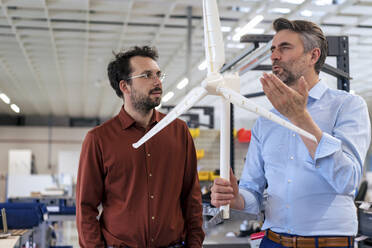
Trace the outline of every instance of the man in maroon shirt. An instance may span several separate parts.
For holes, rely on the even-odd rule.
[[[158,57],[155,49],[145,46],[135,47],[123,53],[116,54],[114,59],[108,66],[108,74],[111,85],[119,97],[123,98],[124,104],[118,115],[88,132],[83,143],[80,159],[76,192],[77,223],[80,247],[201,247],[203,242],[201,193],[196,168],[197,163],[194,145],[186,124],[178,119],[173,122],[136,150],[131,146],[165,116],[153,108],[160,104],[164,75],[160,70],[156,61]],[[102,204],[103,211],[99,218],[97,207]]]

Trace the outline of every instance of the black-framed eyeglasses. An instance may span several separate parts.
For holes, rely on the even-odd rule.
[[[162,72],[153,73],[152,71],[147,71],[144,73],[139,75],[135,75],[128,78],[126,79],[129,80],[136,78],[139,78],[150,79],[154,80],[159,79],[162,83],[166,76],[166,74]]]

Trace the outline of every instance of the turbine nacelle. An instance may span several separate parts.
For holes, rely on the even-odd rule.
[[[219,90],[218,90],[220,87],[229,88],[239,93],[240,91],[240,78],[238,73],[237,72],[233,73],[226,73],[223,75],[219,73],[213,72],[208,74],[207,78],[203,81],[201,85],[207,90],[210,95],[220,95]]]

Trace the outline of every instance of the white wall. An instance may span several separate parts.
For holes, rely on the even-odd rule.
[[[82,142],[87,132],[90,128],[82,128],[56,127],[52,127],[50,131],[48,127],[0,127],[0,202],[5,201],[5,176],[8,171],[8,151],[11,149],[28,149],[32,150],[35,160],[35,166],[38,174],[53,174],[57,172],[58,160],[58,151],[76,151],[80,152]],[[49,155],[50,157],[50,166],[49,163]],[[49,143],[51,144],[49,148]]]

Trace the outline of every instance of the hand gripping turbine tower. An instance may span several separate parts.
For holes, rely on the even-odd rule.
[[[178,104],[157,124],[150,130],[137,142],[133,144],[134,149],[139,147],[157,133],[207,95],[217,95],[221,97],[220,144],[220,177],[229,180],[230,166],[230,103],[257,114],[277,123],[310,139],[316,141],[316,138],[311,134],[301,129],[251,101],[240,94],[240,79],[238,73],[222,75],[219,71],[225,62],[224,46],[221,29],[217,4],[216,0],[203,0],[203,11],[205,51],[208,72],[206,77],[203,81],[200,86],[194,88],[184,97],[182,101]],[[224,220],[229,218],[229,205],[221,206]],[[271,41],[267,47],[271,46]]]

